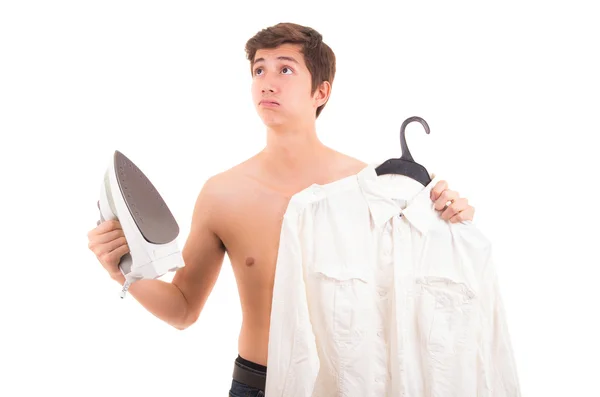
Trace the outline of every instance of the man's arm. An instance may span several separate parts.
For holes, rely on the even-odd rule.
[[[157,279],[136,281],[129,287],[128,292],[133,297],[145,308],[155,316],[176,328],[182,330],[188,327],[196,321],[207,299],[215,284],[223,262],[225,251],[223,244],[213,231],[211,224],[215,208],[219,201],[215,199],[214,189],[215,181],[213,176],[204,185],[195,203],[189,235],[182,251],[185,266],[177,271],[171,283]],[[113,278],[122,285],[125,281],[124,277],[119,274]]]
[[[214,224],[218,219],[218,207],[222,201],[218,195],[219,176],[214,176],[207,181],[199,195],[194,209],[189,236],[182,251],[185,266],[177,271],[172,282],[180,291],[186,302],[186,311],[181,325],[183,330],[196,322],[216,282],[222,266],[226,249],[221,240],[215,232]]]

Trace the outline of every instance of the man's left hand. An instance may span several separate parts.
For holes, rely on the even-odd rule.
[[[442,219],[455,223],[463,221],[472,221],[474,216],[475,210],[468,202],[466,198],[460,198],[458,192],[449,189],[446,181],[440,180],[431,191],[431,199],[435,202],[434,207],[437,211],[442,211]]]

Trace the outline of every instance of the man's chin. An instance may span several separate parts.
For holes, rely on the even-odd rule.
[[[286,123],[285,120],[270,118],[263,118],[263,124],[268,128],[279,128],[284,127]]]

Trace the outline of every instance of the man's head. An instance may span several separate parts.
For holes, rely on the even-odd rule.
[[[291,23],[281,23],[260,31],[246,43],[247,58],[250,62],[252,77],[252,95],[254,103],[260,116],[267,125],[303,122],[312,117],[313,122],[321,113],[330,95],[336,69],[334,52],[322,40],[321,34],[311,28]],[[260,101],[267,100],[276,101],[280,105],[270,105]]]

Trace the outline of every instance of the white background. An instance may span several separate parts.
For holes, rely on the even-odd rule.
[[[132,1],[3,1],[0,5],[0,87],[2,274],[0,293],[0,396],[189,396],[228,395],[241,318],[237,293],[228,260],[198,322],[183,332],[173,329],[144,310],[133,298],[119,299],[119,285],[108,277],[87,246],[87,232],[96,225],[100,185],[114,149],[122,150],[153,181],[179,222],[181,247],[186,239],[195,198],[207,178],[238,163],[262,149],[266,132],[251,103],[249,66],[243,50],[246,40],[263,28],[286,20],[317,28],[337,55],[337,72],[330,101],[316,125],[324,143],[368,162],[401,156],[398,134],[402,120],[415,114],[426,119],[432,130],[428,136],[417,122],[407,128],[407,140],[414,159],[442,177],[476,207],[475,222],[493,242],[524,396],[599,396],[598,357],[600,350],[598,245],[599,241],[598,146],[600,98],[600,23],[592,2],[505,1],[483,6],[482,2],[369,2],[319,5],[306,1],[224,3]]]

